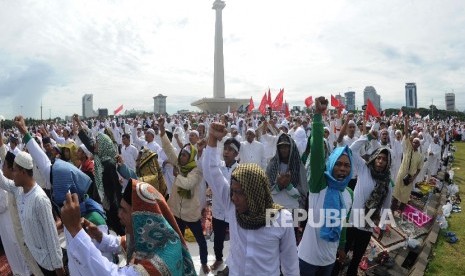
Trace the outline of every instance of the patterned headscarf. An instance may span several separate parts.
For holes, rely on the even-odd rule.
[[[109,162],[116,165],[116,161],[115,158],[117,154],[110,138],[106,134],[99,133],[96,140],[98,152],[94,153],[95,176],[95,180],[96,186],[98,190],[99,195],[105,205],[106,197],[104,196],[103,175],[103,162]]]
[[[141,181],[148,183],[155,187],[158,191],[164,195],[168,194],[167,193],[167,189],[165,181],[163,176],[163,172],[158,162],[158,154],[153,152],[148,149],[143,149],[140,159],[140,163],[137,169],[137,175]]]
[[[288,164],[291,177],[291,182],[296,188],[300,182],[300,165],[301,163],[299,154],[298,149],[293,139],[286,133],[282,133],[278,139],[278,144],[281,142],[288,143],[290,147],[289,158],[288,156],[289,160]],[[269,164],[267,168],[267,174],[270,180],[272,180],[270,184],[276,183],[276,180],[279,173],[279,168],[281,161],[279,157],[279,149],[277,149],[275,156],[271,159]]]
[[[164,198],[154,187],[147,183],[132,180],[125,191],[125,195],[129,194],[127,190],[131,190],[131,204],[133,209],[132,218],[135,245],[134,246],[135,262],[138,266],[142,266],[149,275],[196,275],[195,268],[192,259],[180,230],[173,215]]]
[[[271,195],[268,177],[262,169],[257,164],[251,163],[238,165],[230,177],[240,183],[241,187],[244,192],[247,199],[248,211],[240,214],[236,210],[236,215],[239,226],[245,229],[255,230],[265,226],[266,224],[266,209],[274,209],[279,210],[283,207],[274,203]]]
[[[369,197],[365,203],[365,211],[367,215],[370,209],[376,209],[372,216],[374,222],[379,221],[381,208],[384,202],[389,191],[389,187],[391,178],[390,168],[391,164],[391,154],[389,148],[381,147],[371,154],[367,163],[368,168],[370,169],[371,175],[376,184],[374,188]],[[386,169],[382,172],[377,172],[374,167],[376,158],[382,153],[386,154],[388,160],[386,165]]]

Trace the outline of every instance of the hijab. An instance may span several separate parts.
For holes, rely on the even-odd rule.
[[[237,221],[240,227],[245,229],[254,230],[258,229],[266,225],[266,210],[269,209],[281,210],[282,206],[275,204],[272,199],[268,177],[264,171],[255,163],[249,163],[245,164],[239,164],[233,172],[231,178],[237,181],[240,185],[246,196],[248,205],[248,211],[244,213],[238,213],[236,210],[236,215]]]
[[[336,148],[328,158],[326,165],[326,169],[324,173],[327,181],[327,188],[323,206],[323,210],[342,210],[345,206],[342,195],[352,177],[352,169],[347,177],[340,181],[333,177],[333,171],[336,163],[342,155],[347,155],[352,166],[352,153],[349,147],[347,146]],[[325,240],[331,242],[340,241],[341,226],[332,219],[327,222],[336,226],[328,227],[325,219],[325,223],[320,230],[320,237]],[[342,222],[342,215],[340,212],[338,220]]]

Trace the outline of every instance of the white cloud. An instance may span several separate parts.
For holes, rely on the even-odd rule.
[[[285,99],[293,105],[302,105],[306,95],[328,95],[346,91],[349,87],[357,92],[357,104],[361,105],[363,88],[372,84],[381,95],[384,108],[404,105],[404,82],[417,82],[420,106],[427,106],[433,101],[440,108],[444,108],[444,92],[455,91],[457,108],[465,110],[465,82],[464,77],[465,37],[465,4],[461,1],[342,1],[291,1],[237,0],[227,2],[223,13],[226,96],[253,98],[257,103],[269,86],[276,95],[278,88],[285,88]],[[122,103],[128,108],[152,110],[153,104],[152,97],[160,93],[168,95],[167,104],[170,113],[183,108],[193,109],[189,103],[199,98],[212,95],[213,53],[215,11],[211,9],[213,3],[183,0],[173,1],[1,1],[0,6],[0,60],[3,65],[0,69],[0,113],[8,117],[14,116],[22,104],[26,116],[40,117],[40,100],[44,103],[44,117],[68,114],[81,112],[81,96],[86,93],[94,93],[94,107],[106,107],[111,111]]]

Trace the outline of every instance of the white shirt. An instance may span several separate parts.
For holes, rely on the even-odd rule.
[[[331,242],[324,240],[320,238],[320,231],[321,227],[315,227],[310,224],[313,223],[322,223],[319,218],[324,218],[324,201],[327,191],[327,187],[317,193],[309,193],[308,199],[309,205],[308,221],[298,248],[298,257],[309,264],[317,266],[326,266],[336,262],[336,253],[339,245],[339,241]],[[352,199],[350,194],[346,189],[342,194],[346,210],[350,210],[352,203]]]
[[[364,159],[362,159],[359,153],[360,146],[361,147],[369,141],[365,135],[352,144],[351,149],[353,153],[352,160],[354,169],[358,171],[358,176],[357,183],[354,190],[354,195],[353,210],[351,213],[349,222],[354,224],[354,214],[360,215],[360,211],[354,211],[357,210],[365,210],[365,203],[369,198],[376,185],[376,183],[371,175],[371,173]],[[389,184],[389,189],[381,209],[381,215],[383,210],[387,210],[391,207],[392,188]],[[358,229],[366,231],[372,231],[373,228],[357,227]]]
[[[8,179],[4,176],[2,171],[0,171],[0,188],[14,194],[16,199],[20,220],[24,235],[25,242],[33,257],[39,265],[48,270],[54,270],[63,267],[62,256],[62,250],[58,238],[58,234],[52,212],[51,204],[49,199],[45,193],[37,184],[25,195],[22,187],[16,187],[13,181]]]
[[[60,136],[58,136],[54,129],[49,133],[51,133],[53,138],[58,144],[62,145],[66,144],[75,143],[75,141],[70,138],[69,137],[65,139],[64,137]]]
[[[111,262],[106,258],[102,254],[91,241],[91,239],[83,229],[73,238],[65,228],[65,233],[67,244],[67,253],[71,264],[69,268],[71,275],[93,276],[114,275],[129,275],[133,276],[137,275],[141,276],[147,273],[143,267],[139,265],[130,265],[119,268],[118,265]]]
[[[212,216],[217,219],[222,220],[229,222],[229,220],[226,216],[225,210],[223,205],[221,201],[221,197],[214,194],[212,196]],[[238,165],[237,161],[230,167],[226,167],[225,162],[221,161],[220,169],[225,179],[229,180],[231,179],[231,175],[233,171]]]
[[[149,149],[149,150],[158,154],[158,161],[160,165],[161,166],[162,166],[164,162],[168,159],[165,153],[160,145],[154,140],[151,143],[137,137],[135,130],[132,134],[133,142],[135,145],[139,145],[141,147],[145,147]]]
[[[138,157],[139,152],[135,146],[131,145],[127,146],[123,145],[121,149],[121,153],[123,160],[127,167],[135,171],[136,171],[136,161]]]
[[[204,153],[204,176],[207,182],[211,184],[212,192],[220,198],[229,218],[229,226],[231,239],[229,256],[227,262],[229,269],[229,275],[233,276],[240,275],[268,275],[266,276],[280,275],[280,264],[284,275],[300,275],[297,255],[297,251],[294,231],[293,227],[263,227],[256,230],[249,230],[240,227],[237,222],[235,206],[231,201],[230,194],[230,186],[220,170],[220,162],[216,148],[207,146]],[[292,222],[292,217],[289,211],[282,209],[277,216],[277,222],[281,223],[281,215],[285,221]]]
[[[261,168],[265,170],[267,165],[266,162],[266,158],[264,152],[264,148],[263,144],[255,140],[251,143],[247,141],[241,142],[241,146],[239,151],[239,155],[240,161],[242,164],[247,163],[253,163],[258,164]]]

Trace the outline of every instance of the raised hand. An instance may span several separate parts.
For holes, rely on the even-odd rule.
[[[326,110],[328,105],[328,101],[325,97],[321,96],[315,99],[315,113],[318,114],[324,114]]]
[[[100,243],[102,241],[103,235],[103,234],[97,226],[91,222],[86,219],[85,218],[82,224],[87,234],[93,239]]]
[[[66,199],[62,208],[61,211],[62,222],[68,231],[73,237],[82,229],[81,222],[80,208],[78,196],[76,193],[72,194],[67,192]]]
[[[14,118],[14,123],[16,127],[17,127],[21,134],[23,134],[23,135],[27,133],[27,129],[26,124],[24,120],[23,116],[19,115]]]

